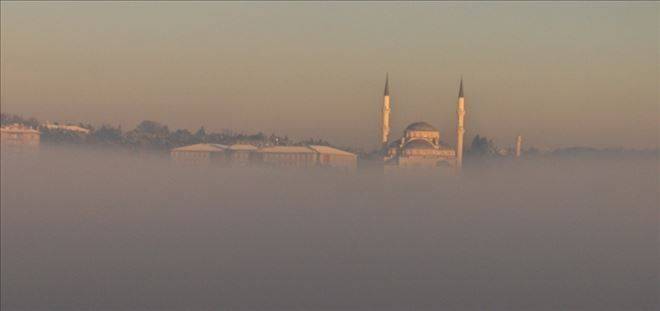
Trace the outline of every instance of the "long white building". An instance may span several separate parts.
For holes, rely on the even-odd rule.
[[[197,144],[171,149],[171,157],[176,163],[209,164],[213,163],[218,164],[236,166],[258,165],[263,166],[301,168],[321,167],[353,171],[357,166],[357,155],[352,153],[328,146],[311,145],[305,146],[272,146],[259,148],[251,145],[238,144],[228,146],[216,144]]]
[[[196,144],[172,149],[170,153],[173,160],[180,164],[198,164],[221,163],[225,163],[227,155],[226,154],[227,146],[218,144]]]

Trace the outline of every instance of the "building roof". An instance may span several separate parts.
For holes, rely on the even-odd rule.
[[[313,145],[311,145],[308,147],[321,154],[341,155],[346,156],[356,156],[355,154],[335,148],[327,146]]]
[[[407,126],[405,130],[408,131],[436,131],[438,130],[428,123],[424,122],[416,122]]]
[[[265,153],[314,153],[314,150],[304,146],[273,146],[269,147],[266,147],[258,149],[258,152]]]
[[[426,140],[422,139],[416,139],[406,143],[403,147],[403,149],[436,149],[434,145]]]
[[[229,146],[230,151],[231,150],[242,151],[251,151],[259,149],[256,146],[248,144],[236,144]]]
[[[224,145],[216,144],[193,144],[195,145],[190,145],[172,149],[172,151],[178,151],[199,152],[221,152],[225,151],[228,147]]]
[[[68,131],[78,132],[88,134],[90,133],[90,130],[76,125],[68,125],[54,124],[49,123],[42,125],[46,128],[51,129],[56,129]]]

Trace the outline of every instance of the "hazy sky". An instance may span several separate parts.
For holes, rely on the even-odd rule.
[[[32,116],[45,120],[120,124],[129,129],[145,118],[193,130],[202,125],[212,130],[231,129],[248,132],[259,131],[287,134],[293,137],[322,137],[336,143],[364,147],[375,147],[378,135],[378,114],[386,71],[390,73],[393,108],[393,136],[398,137],[406,124],[423,119],[440,128],[442,139],[454,144],[455,106],[459,76],[464,75],[468,114],[466,126],[468,138],[477,133],[492,137],[501,145],[512,144],[517,133],[524,135],[527,143],[539,146],[655,147],[658,143],[660,8],[659,3],[556,3],[480,3],[416,2],[311,3],[203,2],[196,3],[98,2],[1,2],[1,111]]]

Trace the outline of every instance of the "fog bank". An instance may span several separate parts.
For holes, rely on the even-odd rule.
[[[318,170],[283,171],[270,169],[192,168],[176,167],[165,157],[43,147],[36,157],[20,158],[3,154],[1,174],[1,310],[478,310],[654,310],[658,308],[658,174],[658,158],[604,159],[543,159],[472,167],[459,177],[435,172],[409,172],[387,175],[367,170],[352,174]]]

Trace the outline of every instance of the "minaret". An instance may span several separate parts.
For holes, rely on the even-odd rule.
[[[463,147],[463,138],[465,130],[464,127],[465,105],[464,101],[463,84],[463,80],[461,76],[460,85],[457,106],[457,131],[456,154],[456,167],[459,171],[462,167]]]
[[[518,135],[516,139],[515,156],[516,158],[520,158],[521,154],[522,142],[522,136],[520,135]]]
[[[390,113],[391,109],[390,104],[389,85],[389,81],[388,74],[386,74],[386,80],[384,92],[383,104],[382,108],[381,133],[381,140],[380,142],[384,150],[387,146],[390,132]]]

